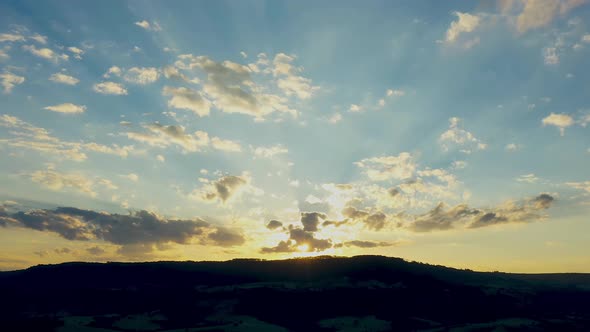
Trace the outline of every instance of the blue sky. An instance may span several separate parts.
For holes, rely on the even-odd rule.
[[[72,1],[0,1],[0,155],[0,247],[0,268],[9,269],[38,263],[77,260],[225,259],[252,256],[271,259],[307,255],[381,254],[462,267],[519,271],[587,271],[590,261],[587,217],[590,206],[590,138],[590,86],[585,69],[590,65],[590,8],[584,0],[507,0],[499,1],[408,2],[374,1],[237,1],[193,2],[104,1],[91,3]]]

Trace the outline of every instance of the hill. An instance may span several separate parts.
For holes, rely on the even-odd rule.
[[[0,273],[0,331],[79,331],[96,332],[119,331],[415,331],[590,331],[590,274],[520,274],[476,272],[405,261],[401,259],[378,256],[357,256],[352,258],[326,257],[272,261],[241,259],[224,262],[77,263],[35,266],[24,270]]]

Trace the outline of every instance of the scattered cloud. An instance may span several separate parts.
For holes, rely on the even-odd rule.
[[[573,118],[569,115],[563,113],[557,114],[552,112],[550,115],[542,119],[543,126],[551,125],[559,128],[561,137],[565,135],[565,129],[570,126],[574,124]]]
[[[210,112],[211,102],[204,97],[200,91],[182,87],[177,88],[165,86],[162,91],[163,95],[171,97],[168,102],[168,107],[179,109],[190,110],[200,117],[209,115]]]
[[[272,158],[278,155],[288,153],[288,149],[282,145],[273,145],[275,146],[263,147],[257,147],[253,149],[254,154],[256,157],[267,158]]]
[[[363,169],[368,178],[374,181],[384,181],[394,179],[407,179],[413,176],[416,169],[416,165],[410,153],[406,152],[402,152],[397,156],[388,156],[367,158],[355,163],[355,165]]]
[[[457,18],[457,20],[452,22],[450,26],[446,32],[445,41],[448,43],[453,43],[458,40],[461,35],[472,32],[480,25],[481,19],[479,16],[467,13],[455,12],[453,13]]]
[[[483,143],[480,139],[476,138],[472,133],[460,127],[461,119],[453,117],[449,119],[450,124],[449,129],[439,136],[439,141],[444,151],[449,151],[454,146],[458,146],[461,152],[468,153],[479,150],[484,150],[487,148],[487,144]]]
[[[126,72],[123,78],[128,82],[136,84],[144,85],[149,84],[154,82],[158,79],[160,74],[157,68],[151,67],[132,67]]]
[[[70,103],[65,103],[57,105],[44,107],[44,109],[49,110],[54,112],[71,114],[82,113],[86,111],[86,106],[82,105],[78,105]]]
[[[79,83],[79,79],[75,78],[75,77],[62,73],[55,73],[50,76],[49,80],[58,83],[69,85],[75,85]]]
[[[516,181],[521,182],[531,183],[535,183],[540,179],[534,175],[536,174],[531,173],[529,174],[522,175],[517,178],[516,177]]]
[[[38,57],[46,59],[56,63],[60,61],[67,61],[70,57],[66,54],[58,54],[52,50],[48,48],[37,48],[36,46],[32,45],[23,45],[23,49]]]
[[[162,29],[158,22],[152,21],[150,24],[150,22],[146,20],[142,20],[134,23],[135,25],[140,27],[146,30],[151,31],[161,31]]]
[[[14,73],[7,72],[3,72],[5,73],[0,74],[1,84],[3,88],[3,92],[6,94],[11,93],[14,87],[21,84],[25,82],[25,77],[13,74]]]
[[[93,90],[98,93],[108,95],[127,95],[128,93],[126,89],[122,84],[108,81],[104,82],[98,83],[93,86]]]

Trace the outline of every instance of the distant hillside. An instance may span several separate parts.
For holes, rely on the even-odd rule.
[[[222,330],[232,331],[265,330],[290,331],[413,331],[420,330],[445,331],[452,328],[469,331],[484,331],[496,329],[534,331],[550,330],[573,331],[590,331],[590,274],[518,274],[473,272],[379,256],[357,256],[352,258],[326,257],[272,261],[242,259],[223,262],[80,263],[35,266],[25,270],[0,273],[0,293],[3,299],[0,305],[0,331],[34,330],[39,331],[178,331]]]

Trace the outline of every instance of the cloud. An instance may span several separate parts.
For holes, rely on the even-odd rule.
[[[206,82],[202,83],[204,93],[212,102],[217,109],[227,113],[237,113],[249,115],[261,121],[265,116],[275,112],[286,113],[296,117],[298,112],[288,107],[288,98],[277,95],[264,92],[266,88],[254,82],[251,76],[252,72],[250,67],[229,61],[217,62],[212,60],[206,56],[195,56],[191,54],[184,54],[177,57],[180,59],[174,64],[179,68],[184,70],[201,69],[207,76]]]
[[[283,223],[277,220],[272,220],[265,226],[270,230],[274,230],[283,226]]]
[[[121,68],[117,66],[111,66],[103,76],[105,78],[110,78],[112,74],[113,75],[119,77],[121,76],[123,72]]]
[[[514,143],[510,143],[505,146],[505,150],[508,151],[513,152],[521,149],[523,147],[519,144]]]
[[[36,34],[30,37],[29,38],[34,40],[39,43],[44,44],[48,43],[47,42],[47,36],[45,36],[38,34]]]
[[[168,107],[193,111],[197,115],[202,117],[209,115],[211,105],[210,101],[203,97],[203,95],[199,91],[183,87],[176,88],[165,86],[162,91],[163,95],[168,96],[172,96],[168,102]]]
[[[9,72],[5,72],[1,74],[0,73],[1,84],[4,89],[5,90],[3,90],[5,94],[11,93],[14,87],[21,84],[25,81],[25,78],[21,76],[16,75]]]
[[[254,155],[257,157],[268,158],[272,158],[280,154],[284,154],[288,153],[288,149],[285,147],[281,145],[273,145],[275,146],[263,147],[256,147],[254,150]]]
[[[137,182],[139,180],[139,176],[137,174],[133,173],[128,173],[130,174],[122,175],[122,177],[126,178],[131,181],[133,182]]]
[[[288,229],[289,239],[285,241],[280,241],[275,247],[264,247],[259,251],[266,254],[271,253],[286,253],[302,251],[313,252],[319,252],[331,248],[333,245],[331,240],[327,239],[316,239],[313,233],[300,228],[291,227]]]
[[[104,82],[98,83],[93,86],[93,89],[95,92],[107,95],[127,95],[128,93],[126,89],[122,84],[108,81]]]
[[[358,240],[352,240],[354,241],[349,241],[337,244],[333,247],[339,248],[340,247],[350,247],[369,248],[384,247],[397,245],[397,243],[385,242],[364,241]]]
[[[346,206],[342,211],[342,215],[347,218],[357,221],[362,221],[367,229],[371,230],[378,231],[384,228],[387,222],[387,216],[383,212],[379,211],[372,213],[362,210],[357,209],[351,206]]]
[[[49,80],[58,83],[69,85],[75,85],[79,83],[79,79],[76,78],[62,73],[55,73],[50,76]]]
[[[30,174],[29,174],[31,181],[40,184],[46,188],[55,191],[60,191],[64,189],[68,189],[83,193],[93,197],[95,197],[96,193],[93,188],[94,184],[93,180],[88,178],[83,175],[75,173],[62,173],[50,168],[49,169],[36,171]]]
[[[214,231],[208,234],[208,239],[212,241],[215,244],[219,246],[226,247],[239,246],[245,243],[245,237],[241,234],[223,227],[217,227]]]
[[[23,227],[41,231],[53,232],[68,240],[86,241],[95,240],[100,240],[120,246],[119,253],[132,255],[141,252],[149,251],[167,244],[189,244],[195,241],[201,244],[225,247],[237,246],[243,244],[245,240],[239,232],[225,228],[214,226],[199,218],[192,220],[183,220],[164,218],[154,213],[143,210],[132,212],[126,215],[113,213],[98,212],[70,207],[59,207],[53,210],[45,209],[14,213],[0,219],[7,221],[7,225],[15,227]],[[89,248],[89,252],[104,252],[95,248]]]
[[[250,180],[246,176],[242,176],[226,175],[213,182],[212,184],[208,185],[199,192],[200,199],[204,201],[219,201],[223,203],[227,201],[231,198],[238,195],[240,192],[240,190],[248,184]],[[193,193],[194,197],[197,193]]]
[[[519,182],[532,183],[530,184],[535,183],[540,179],[534,175],[536,174],[531,173],[529,174],[522,175],[515,179]]]
[[[543,50],[544,62],[547,65],[552,65],[559,64],[559,56],[557,53],[557,49],[554,47],[548,47]]]
[[[38,49],[33,45],[23,45],[23,49],[38,57],[46,59],[56,63],[59,61],[67,61],[70,57],[66,54],[61,54],[61,55],[56,53],[52,50],[48,48],[42,48]]]
[[[44,109],[49,110],[54,112],[71,114],[82,113],[86,111],[86,106],[82,105],[77,105],[70,103],[65,103],[57,105],[44,107]]]
[[[565,129],[570,126],[574,124],[574,122],[573,118],[569,115],[562,113],[561,114],[551,113],[550,115],[542,119],[542,122],[543,126],[550,125],[558,127],[560,131],[560,135],[563,136],[565,135]]]
[[[1,33],[0,36],[0,42],[18,42],[25,41],[25,37],[22,34],[18,33]]]
[[[328,122],[332,124],[335,124],[341,121],[342,119],[342,115],[339,113],[334,113],[329,119],[328,117]]]
[[[406,152],[402,152],[397,156],[388,156],[367,158],[355,163],[355,165],[363,169],[368,178],[374,181],[383,181],[395,179],[406,179],[412,177],[416,169],[416,165],[410,153]]]
[[[128,82],[137,84],[144,85],[155,82],[159,77],[160,74],[157,68],[151,67],[132,67],[126,72],[123,78]]]
[[[453,43],[458,39],[461,34],[472,32],[480,25],[481,20],[479,16],[467,13],[455,12],[453,14],[457,16],[457,20],[452,22],[446,33],[445,41],[448,43]]]
[[[548,194],[541,194],[535,197],[526,199],[519,201],[508,201],[496,207],[488,209],[477,209],[471,208],[466,204],[460,204],[450,208],[446,208],[445,204],[440,203],[433,209],[422,215],[414,216],[412,221],[407,225],[408,229],[418,232],[428,232],[438,230],[448,230],[460,227],[465,228],[477,228],[499,224],[514,223],[526,223],[541,220],[546,217],[541,212],[551,207],[556,198]]]
[[[162,71],[166,79],[175,80],[175,81],[184,82],[191,82],[184,74],[179,71],[179,69],[173,66],[165,66]],[[194,82],[198,82],[198,80],[196,81],[192,81]]]
[[[158,22],[152,21],[151,23],[146,20],[142,20],[142,21],[135,22],[134,24],[146,30],[151,31],[161,31],[162,29]]]
[[[321,221],[326,219],[327,217],[325,214],[321,213],[313,212],[309,213],[303,212],[305,213],[301,213],[301,222],[303,226],[304,231],[309,232],[315,232],[318,230],[318,226],[321,222]]]
[[[355,113],[362,112],[362,107],[356,104],[351,104],[349,108],[349,112],[351,112]]]
[[[566,185],[570,187],[590,193],[590,181],[586,181],[582,182],[567,182]]]
[[[200,151],[209,146],[210,142],[209,135],[205,132],[201,131],[197,131],[192,134],[186,133],[184,126],[174,125],[164,125],[157,123],[143,125],[143,127],[149,131],[143,133],[133,132],[127,132],[126,134],[128,138],[154,146],[159,147],[167,147],[171,145],[176,145],[181,147],[184,152],[193,152]]]
[[[89,151],[115,155],[122,157],[126,157],[134,150],[133,146],[104,145],[93,142],[76,141],[76,142],[65,141],[51,135],[46,129],[35,126],[16,117],[4,114],[0,116],[0,127],[6,127],[11,129],[10,133],[15,136],[14,138],[0,139],[0,145],[4,145],[19,149],[30,149],[56,157],[60,157],[76,161],[83,161],[87,159],[87,155],[83,151]]]
[[[562,0],[558,1],[550,0],[521,0],[519,1],[515,1],[504,9],[506,11],[515,5],[523,8],[516,18],[516,25],[517,29],[521,34],[529,30],[546,26],[554,20],[558,15],[564,15],[574,8],[583,4],[587,1],[583,0]]]
[[[216,137],[211,138],[211,143],[212,147],[218,150],[226,151],[231,152],[240,152],[241,150],[241,145],[237,142],[230,140],[226,140]]]
[[[460,127],[461,119],[456,117],[449,118],[450,125],[448,130],[441,134],[439,141],[444,151],[448,151],[452,147],[456,145],[462,149],[459,151],[466,153],[470,153],[475,150],[485,150],[487,147],[487,145],[477,138],[470,132]]]
[[[77,47],[71,46],[73,47],[68,47],[67,50],[74,54],[74,58],[78,59],[76,60],[80,60],[82,59],[82,55],[86,52],[84,50]]]

